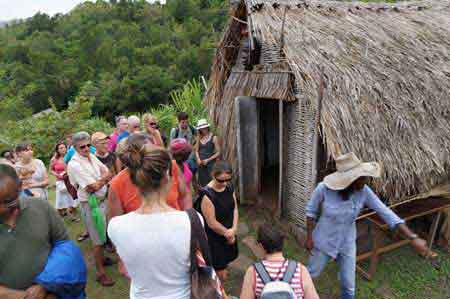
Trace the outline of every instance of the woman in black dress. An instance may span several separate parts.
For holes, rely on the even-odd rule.
[[[238,257],[238,249],[236,237],[238,222],[238,208],[234,189],[230,183],[232,179],[232,171],[231,166],[226,162],[217,160],[212,171],[212,180],[204,189],[204,195],[201,201],[201,212],[206,221],[205,228],[209,243],[214,268],[222,283],[227,279],[227,265]]]

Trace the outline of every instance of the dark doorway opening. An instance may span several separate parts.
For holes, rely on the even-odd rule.
[[[279,116],[279,104],[278,100],[259,99],[260,127],[260,161],[260,194],[260,198],[264,201],[264,205],[269,205],[275,211],[277,207],[279,187],[280,156],[279,152],[280,148],[279,139],[280,141]]]

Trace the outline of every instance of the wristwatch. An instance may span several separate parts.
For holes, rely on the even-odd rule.
[[[420,237],[416,234],[412,234],[409,236],[408,237],[409,240],[414,240]]]

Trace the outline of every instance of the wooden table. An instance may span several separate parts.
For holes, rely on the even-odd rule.
[[[389,229],[388,225],[376,214],[370,214],[366,217],[361,217],[357,219],[367,219],[371,225],[370,236],[372,240],[372,250],[368,252],[358,255],[356,261],[357,263],[356,268],[367,280],[372,280],[375,274],[378,261],[380,255],[406,245],[410,243],[410,240],[401,240],[385,246],[382,246],[381,242],[385,231]],[[426,199],[422,199],[402,204],[392,209],[398,216],[407,222],[413,219],[434,214],[434,218],[427,237],[427,243],[431,252],[435,238],[439,222],[444,211],[450,208],[450,199],[438,198],[430,198]],[[368,271],[364,270],[357,262],[370,259],[370,263]]]

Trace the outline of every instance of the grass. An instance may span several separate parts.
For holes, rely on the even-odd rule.
[[[438,270],[432,267],[428,261],[420,257],[409,248],[405,247],[382,256],[374,281],[368,282],[357,275],[357,298],[366,299],[450,299],[450,254],[438,251],[441,268]],[[117,283],[112,287],[106,289],[95,282],[95,268],[90,250],[91,246],[90,241],[87,240],[79,244],[85,255],[89,270],[87,292],[89,298],[100,299],[121,299],[129,297],[129,282],[118,273],[117,266],[107,268],[107,272]],[[330,263],[326,270],[315,283],[321,298],[330,299],[339,298],[339,283],[337,277],[337,267],[335,263]],[[289,237],[286,243],[285,250],[287,256],[305,263],[307,259],[307,253],[296,241],[293,237]],[[231,295],[238,296],[242,281],[242,273],[232,269],[229,280],[225,286]],[[71,238],[74,239],[83,229],[83,223],[76,224],[66,221]],[[240,253],[254,259],[251,252],[240,243]],[[251,219],[245,209],[241,209],[241,220],[250,223]],[[50,199],[53,204],[55,195],[54,189],[50,189]],[[255,232],[249,224],[250,230],[249,234],[255,236]],[[271,221],[269,219],[259,221]],[[262,220],[265,216],[260,216]]]

